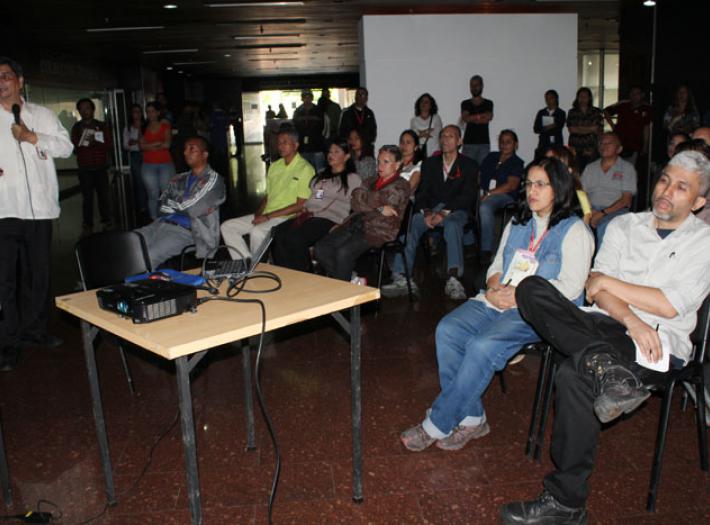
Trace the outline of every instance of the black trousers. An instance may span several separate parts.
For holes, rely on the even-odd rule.
[[[310,266],[310,260],[308,249],[321,239],[326,236],[335,223],[327,219],[316,217],[311,217],[298,226],[294,224],[295,219],[291,219],[273,228],[274,236],[272,247],[272,254],[275,264],[281,266],[301,271],[308,271]]]
[[[16,346],[22,336],[41,336],[46,335],[50,309],[50,272],[52,225],[52,220],[27,220],[11,218],[0,219],[0,289],[0,304],[2,308],[0,319],[0,347]]]
[[[83,224],[87,226],[93,226],[93,219],[94,191],[97,195],[99,212],[102,223],[109,223],[111,218],[110,209],[109,189],[108,174],[105,168],[90,169],[86,168],[80,168],[78,172],[80,187],[82,193],[83,201],[82,212],[83,210]]]
[[[530,277],[521,282],[516,291],[516,300],[521,316],[533,326],[543,340],[555,348],[560,363],[555,377],[556,393],[556,408],[551,447],[551,454],[556,470],[545,476],[544,487],[563,504],[572,507],[584,507],[588,494],[588,479],[592,472],[601,425],[593,410],[595,395],[593,377],[584,369],[584,356],[591,351],[603,351],[615,356],[621,363],[632,371],[645,383],[655,383],[663,378],[663,374],[643,368],[635,363],[635,348],[623,325],[607,315],[582,311],[566,298],[544,278]]]
[[[315,255],[317,260],[324,268],[329,276],[338,279],[349,281],[356,264],[357,258],[370,248],[364,233],[361,228],[355,228],[345,225],[337,229],[316,243],[315,248]]]

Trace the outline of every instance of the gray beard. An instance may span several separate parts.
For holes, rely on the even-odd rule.
[[[669,221],[672,219],[673,215],[672,213],[664,213],[658,212],[654,207],[652,210],[653,215],[658,219],[664,221]]]

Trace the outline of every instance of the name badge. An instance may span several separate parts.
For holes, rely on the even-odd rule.
[[[304,136],[304,137],[303,141],[304,145],[308,145],[309,143],[309,138],[308,136]]]
[[[613,180],[622,180],[623,178],[623,172],[614,172],[612,176]]]
[[[539,264],[533,252],[528,250],[521,249],[517,249],[508,269],[501,282],[506,285],[516,286],[525,278],[529,276],[535,275],[537,269]]]
[[[94,135],[95,142],[104,143],[104,136],[103,132],[99,131],[97,131]]]
[[[488,191],[491,191],[495,189],[497,185],[497,181],[495,179],[491,179],[489,183]]]
[[[324,195],[324,189],[317,189],[315,194],[315,198],[318,199],[323,199]]]

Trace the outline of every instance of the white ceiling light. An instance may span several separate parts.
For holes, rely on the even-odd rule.
[[[177,9],[178,7],[178,5],[176,4],[164,4],[163,7],[165,9]]]
[[[280,1],[265,1],[243,2],[211,2],[203,4],[207,7],[214,8],[224,8],[247,7],[270,7],[293,6],[303,6],[305,2],[296,0],[295,1],[285,0]]]
[[[656,6],[656,1],[654,0],[645,0],[643,3],[644,6],[648,7],[652,7]]]
[[[86,32],[93,33],[111,32],[128,31],[156,30],[160,30],[164,29],[164,26],[125,26],[123,27],[116,27],[94,28],[90,28],[86,29]]]

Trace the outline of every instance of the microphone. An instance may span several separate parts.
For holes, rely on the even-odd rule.
[[[17,104],[13,104],[12,107],[12,111],[14,118],[15,124],[19,125],[20,123],[20,106]]]

